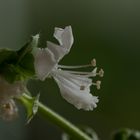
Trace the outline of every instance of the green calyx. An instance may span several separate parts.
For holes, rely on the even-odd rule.
[[[37,36],[34,36],[24,45],[17,51],[12,50],[8,49],[0,49],[0,75],[4,77],[9,83],[13,83],[15,81],[19,81],[26,80],[34,76],[35,75],[34,62],[34,57],[32,53],[32,50],[38,46],[38,41],[39,35],[35,35]]]

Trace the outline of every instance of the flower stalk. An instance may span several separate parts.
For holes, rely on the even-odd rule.
[[[92,140],[92,139],[78,128],[67,120],[55,112],[51,110],[51,109],[39,102],[38,103],[38,110],[37,114],[40,116],[41,116],[46,120],[48,120],[58,126],[71,136],[72,138],[80,140]],[[26,94],[23,94],[19,99],[25,107],[29,107],[30,109],[32,106],[32,102],[33,98],[30,96]]]

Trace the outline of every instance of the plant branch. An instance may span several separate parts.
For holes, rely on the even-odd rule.
[[[67,133],[73,138],[77,140],[91,140],[91,138],[87,135],[74,125],[72,124],[67,120],[52,110],[46,106],[39,102],[38,105],[38,111],[37,113],[45,118],[45,120],[49,120],[50,121],[61,128],[62,129]],[[26,94],[22,94],[24,95],[20,97],[22,98],[19,98],[20,100],[23,104],[24,105],[29,108],[33,107],[32,106],[32,102],[33,98]]]

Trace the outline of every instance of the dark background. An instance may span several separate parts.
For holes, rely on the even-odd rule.
[[[31,1],[23,0],[0,0],[0,46],[16,49],[20,48],[23,43],[28,39],[31,34],[35,34],[40,31],[44,31],[44,39],[53,41],[53,31],[54,27],[65,27],[67,24],[72,26],[75,41],[70,53],[60,62],[67,65],[87,64],[92,58],[96,58],[98,66],[103,68],[105,72],[105,76],[102,80],[102,87],[99,91],[92,89],[93,93],[99,96],[100,100],[96,109],[91,112],[80,111],[78,110],[61,98],[58,87],[54,81],[49,79],[44,82],[35,81],[31,81],[28,86],[34,95],[41,91],[41,101],[75,124],[83,124],[92,127],[98,134],[101,139],[105,140],[109,139],[111,132],[121,127],[127,127],[136,129],[140,129],[140,124],[139,120],[140,116],[140,84],[140,24],[140,2],[137,0],[122,0],[118,1],[108,0],[104,1],[98,0],[53,0],[29,0]],[[57,126],[53,125],[49,122],[45,122],[43,119],[36,116],[32,122],[28,125],[25,125],[25,116],[21,108],[19,120],[9,123],[0,121],[0,140],[45,140],[60,140],[61,132],[62,132]]]

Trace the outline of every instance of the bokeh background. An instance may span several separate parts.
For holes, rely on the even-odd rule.
[[[58,87],[54,81],[49,79],[44,82],[36,81],[31,81],[28,85],[31,92],[35,95],[40,91],[41,95],[41,101],[72,122],[77,125],[88,125],[94,129],[102,140],[106,140],[110,138],[110,133],[121,127],[127,127],[136,129],[140,129],[140,99],[140,34],[140,1],[136,0],[117,0],[119,1],[107,0],[102,1],[100,0],[46,0],[0,0],[0,48],[6,47],[14,49],[19,49],[30,36],[39,32],[42,31],[44,39],[54,41],[53,36],[54,27],[65,27],[67,24],[72,26],[75,41],[70,53],[60,62],[68,65],[87,64],[92,58],[96,58],[98,67],[102,67],[106,73],[102,81],[102,86],[101,90],[92,89],[93,93],[99,96],[100,100],[97,108],[91,112],[80,111],[78,110],[61,98]],[[36,116],[29,125],[25,125],[25,111],[20,105],[20,116],[18,120],[9,123],[0,120],[0,139],[3,140],[60,140],[62,131],[55,125],[45,121],[41,118]]]

